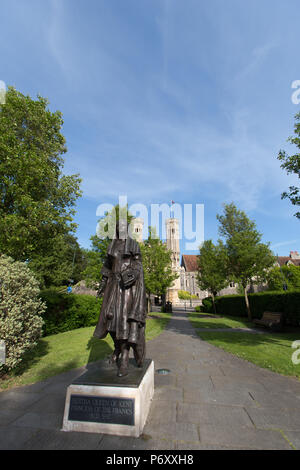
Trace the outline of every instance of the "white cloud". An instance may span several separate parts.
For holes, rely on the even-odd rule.
[[[112,135],[110,144],[106,147],[105,140],[94,142],[91,148],[87,147],[87,157],[72,156],[73,171],[79,171],[85,180],[83,187],[85,195],[98,200],[110,196],[125,192],[134,198],[141,200],[155,198],[175,197],[179,194],[209,196],[219,202],[233,200],[246,210],[253,210],[265,199],[276,195],[280,201],[280,194],[287,186],[287,179],[279,166],[273,144],[262,143],[249,133],[246,122],[252,119],[239,110],[231,121],[231,131],[226,134],[201,122],[194,121],[188,125],[180,124],[163,119],[154,121],[150,118],[137,116],[133,113],[120,134],[127,135],[129,141],[117,140],[113,144],[114,134]],[[134,134],[135,145],[133,148],[130,141]],[[97,153],[102,158],[96,158]],[[104,161],[108,157],[109,161]]]
[[[246,66],[244,66],[235,78],[235,81],[242,82],[246,85],[246,80],[253,74],[259,71],[262,66],[270,53],[275,48],[277,44],[273,41],[255,47],[252,51],[249,61]]]
[[[57,62],[62,71],[66,75],[68,75],[68,57],[63,53],[64,49],[64,41],[62,36],[63,26],[62,26],[64,10],[63,2],[59,0],[51,0],[50,5],[51,3],[52,13],[50,16],[48,30],[46,31],[47,37],[48,42],[50,50],[54,58]]]
[[[166,0],[160,9],[158,21],[161,33],[161,62],[157,62],[149,78],[139,69],[132,68],[130,52],[134,43],[130,33],[125,37],[121,26],[117,22],[117,40],[111,36],[110,25],[100,23],[110,40],[86,43],[84,35],[75,35],[68,22],[68,3],[62,4],[61,0],[52,0],[53,14],[49,22],[48,39],[50,50],[65,78],[68,88],[84,86],[84,92],[70,107],[72,115],[77,114],[82,130],[82,142],[67,161],[66,168],[68,172],[79,172],[83,178],[84,195],[97,201],[123,193],[136,200],[174,198],[178,195],[189,197],[210,197],[220,202],[233,200],[246,210],[252,210],[262,206],[264,201],[274,196],[280,200],[280,193],[289,186],[288,180],[275,157],[282,143],[279,135],[272,135],[272,141],[263,136],[273,123],[261,123],[266,127],[257,133],[257,112],[259,103],[250,111],[246,104],[241,104],[240,93],[244,88],[244,81],[259,70],[277,43],[269,40],[255,41],[247,64],[242,58],[243,43],[235,45],[238,57],[228,55],[229,65],[220,65],[220,55],[232,45],[237,31],[232,36],[222,33],[214,44],[207,47],[212,53],[208,60],[208,52],[202,43],[204,33],[194,29],[201,15],[197,9],[197,20],[191,29],[186,29],[186,36],[178,34],[179,7]],[[190,66],[202,61],[211,71],[210,79],[215,71],[220,72],[220,77],[215,77],[216,83],[223,90],[233,77],[231,95],[217,101],[217,94],[211,97],[211,106],[215,113],[215,125],[207,118],[212,112],[208,103],[198,112],[192,101],[199,102],[206,97],[201,94],[202,76],[194,80],[187,71],[188,81],[192,85],[189,90],[178,80],[174,63],[177,59]],[[241,69],[235,67],[231,78],[226,72],[235,63],[241,64]],[[123,40],[126,45],[121,54],[114,41],[121,45]],[[222,39],[225,43],[220,52],[216,49]],[[210,35],[215,30],[212,20],[209,26]],[[141,59],[142,55],[136,55],[133,60]],[[181,55],[187,52],[187,60]],[[227,78],[224,85],[224,70]]]
[[[276,243],[270,246],[272,247],[270,247],[273,251],[276,248],[281,248],[279,247],[285,246],[292,245],[300,242],[300,239],[294,239],[296,240],[281,241],[283,242]]]

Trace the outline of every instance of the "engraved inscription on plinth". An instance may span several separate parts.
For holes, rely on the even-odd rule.
[[[134,399],[130,399],[113,397],[85,396],[83,395],[71,395],[70,400],[69,414],[68,419],[75,421],[81,421],[105,423],[129,425],[134,426]]]
[[[130,361],[128,375],[120,378],[116,376],[115,367],[108,365],[105,361],[101,361],[97,367],[87,371],[70,385],[67,390],[62,431],[90,432],[139,437],[146,422],[154,392],[154,364],[152,360],[146,359],[143,368],[138,368]]]

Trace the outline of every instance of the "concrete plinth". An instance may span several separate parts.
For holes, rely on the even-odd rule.
[[[143,430],[149,411],[151,402],[154,392],[154,361],[146,359],[143,368],[138,368],[135,364],[134,360],[130,360],[128,376],[122,377],[117,377],[117,369],[115,365],[111,365],[103,360],[97,369],[88,371],[74,381],[67,389],[62,431],[72,431],[111,434],[122,436],[128,436],[139,437]]]

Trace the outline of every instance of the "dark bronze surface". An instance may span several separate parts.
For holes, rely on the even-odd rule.
[[[101,270],[102,280],[98,293],[103,299],[99,319],[94,332],[95,338],[104,339],[109,332],[114,342],[114,351],[110,360],[118,367],[117,375],[122,378],[129,373],[128,364],[130,347],[134,352],[134,357],[138,366],[142,366],[145,356],[146,347],[145,338],[145,330],[147,310],[143,267],[140,247],[137,241],[130,237],[126,220],[116,222],[116,235],[109,245],[104,263]],[[125,231],[127,236],[121,237],[119,231],[121,225]]]
[[[105,361],[100,361],[99,365],[97,369],[89,370],[75,380],[74,380],[72,384],[77,385],[89,385],[104,386],[125,387],[138,388],[151,362],[151,359],[146,359],[144,362],[143,367],[139,368],[136,365],[134,359],[129,360],[128,374],[119,378],[116,374],[116,370],[115,365],[110,364]]]

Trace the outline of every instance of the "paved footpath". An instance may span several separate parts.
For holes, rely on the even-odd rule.
[[[84,368],[73,370],[36,384],[0,393],[0,449],[104,449],[108,450],[157,449],[171,450],[176,449],[300,449],[300,381],[279,375],[235,357],[201,340],[189,322],[185,312],[175,311],[165,331],[157,338],[147,343],[147,356],[155,361],[155,369],[166,368],[172,371],[167,375],[155,374],[155,394],[143,435],[139,438],[121,437],[99,434],[68,432],[61,431],[66,389],[72,380],[84,372]]]

